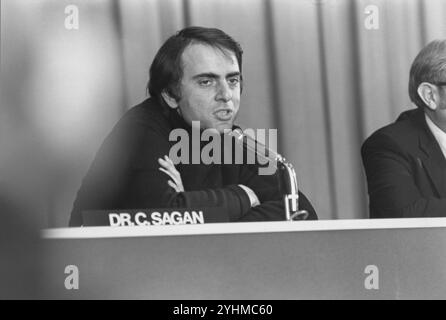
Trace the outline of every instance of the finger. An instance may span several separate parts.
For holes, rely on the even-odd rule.
[[[169,180],[168,183],[168,185],[172,187],[176,192],[180,192],[180,191],[177,185],[173,182],[171,181],[173,180]]]
[[[177,191],[180,192],[184,192],[185,191],[183,186],[181,182],[181,180],[179,184],[176,184],[177,188]]]
[[[181,183],[179,184],[176,183],[171,180],[169,180],[168,183],[168,185],[175,189],[177,193],[178,192],[183,192],[185,191],[183,185]]]
[[[171,166],[166,163],[165,162],[162,166],[163,169],[167,171],[172,175],[176,177],[177,177],[177,179],[181,178],[179,173],[175,168]]]
[[[171,178],[172,178],[174,182],[177,186],[181,186],[182,189],[182,182],[181,178],[179,174],[175,174],[170,171],[163,168],[159,168],[159,170],[164,172],[165,173]]]
[[[175,165],[171,159],[169,157],[165,156],[166,162],[171,165],[169,166],[174,170],[176,171],[176,169]]]
[[[173,163],[170,159],[168,160],[166,160],[159,158],[158,161],[163,167],[173,172],[177,172],[177,171]],[[167,158],[168,159],[166,155],[165,158]]]
[[[166,155],[165,155],[162,160],[172,165],[174,165],[171,159]]]
[[[176,192],[179,192],[177,185],[171,180],[168,180],[168,185],[173,188]]]
[[[171,173],[175,175],[178,178],[176,179],[180,179],[180,174],[173,164],[171,164],[168,162],[161,159],[159,159],[159,163],[166,169]]]
[[[173,167],[174,165],[174,164],[172,160],[167,156],[165,156],[165,158]]]
[[[163,168],[159,168],[159,170],[165,173],[171,177],[175,182],[176,183],[178,184],[178,177],[173,173],[168,170],[167,170]]]
[[[175,167],[172,161],[168,156],[164,156],[164,159],[160,158],[159,157],[158,161],[163,168],[159,168],[159,169],[167,174],[173,179],[177,186],[182,190],[179,191],[184,191],[184,186],[183,188],[181,176],[179,172]]]
[[[162,164],[162,166],[167,168],[170,167],[170,163],[165,160],[161,158],[159,158],[158,161],[161,166]]]

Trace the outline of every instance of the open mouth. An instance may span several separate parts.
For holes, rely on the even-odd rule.
[[[229,109],[220,109],[222,110],[217,110],[215,113],[216,118],[221,121],[227,121],[231,119],[233,115],[233,111]]]

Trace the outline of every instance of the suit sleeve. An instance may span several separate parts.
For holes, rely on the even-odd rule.
[[[241,183],[251,188],[256,194],[261,204],[250,209],[247,213],[240,217],[239,221],[281,221],[285,220],[285,211],[283,195],[280,190],[277,170],[273,175],[258,175],[258,165],[248,165],[243,168],[241,175]],[[318,220],[315,210],[310,202],[304,194],[299,191],[299,199],[298,204],[300,210],[307,210],[309,214],[307,220]]]
[[[368,186],[370,213],[370,218],[399,218],[422,217],[438,217],[445,216],[446,210],[446,199],[442,199],[433,197],[423,197],[418,188],[414,180],[415,175],[412,168],[417,164],[410,163],[414,160],[401,149],[397,143],[389,136],[382,134],[375,134],[368,139],[364,144],[361,151],[364,166],[367,178]]]
[[[70,226],[78,226],[82,225],[81,211],[88,209],[152,208],[207,207],[218,206],[222,207],[228,212],[230,221],[236,220],[250,209],[250,202],[248,197],[238,185],[231,185],[215,189],[208,189],[197,191],[176,192],[167,184],[169,177],[159,170],[158,158],[169,154],[170,145],[163,136],[150,128],[144,128],[136,126],[131,128],[118,128],[108,137],[99,151],[82,184],[74,204],[70,220]]]

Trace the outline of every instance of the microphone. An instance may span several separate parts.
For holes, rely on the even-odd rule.
[[[282,178],[281,182],[285,181],[284,185],[286,191],[284,197],[286,219],[287,221],[304,220],[308,218],[309,214],[307,210],[299,210],[298,205],[298,192],[297,177],[293,165],[286,160],[286,159],[276,152],[268,148],[264,145],[242,131],[241,128],[238,127],[229,133],[230,136],[234,137],[237,142],[256,154],[258,156],[269,161],[274,161],[275,164],[280,164],[276,167],[281,170],[282,175],[278,175],[278,179]],[[265,153],[258,151],[263,149]]]
[[[233,130],[228,134],[235,138],[237,142],[241,144],[248,150],[254,153],[259,157],[266,161],[270,162],[271,161],[275,163],[284,157],[267,147],[253,138],[249,135],[243,133],[242,129],[239,127],[235,127],[237,128]]]

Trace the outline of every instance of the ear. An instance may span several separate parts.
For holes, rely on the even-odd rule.
[[[436,89],[432,84],[426,82],[422,82],[418,87],[417,92],[419,96],[430,110],[435,111],[437,107],[438,95]]]
[[[170,108],[174,109],[178,108],[178,104],[177,100],[170,95],[166,90],[163,90],[161,94],[164,100]]]

